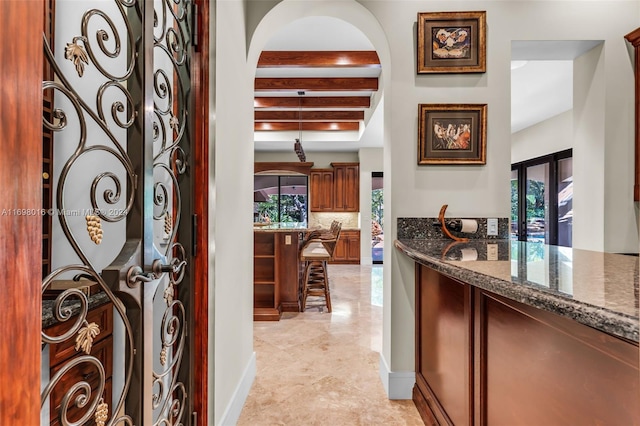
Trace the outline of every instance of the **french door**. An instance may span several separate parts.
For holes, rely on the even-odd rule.
[[[48,235],[51,241],[50,271],[42,280],[43,316],[50,316],[56,324],[68,324],[58,333],[51,335],[49,326],[42,329],[43,364],[48,347],[71,341],[78,355],[41,379],[41,421],[58,424],[159,425],[195,425],[193,389],[194,262],[198,220],[194,210],[194,98],[191,81],[196,9],[192,0],[96,0],[89,2],[56,0],[51,12],[53,32],[43,37],[46,75],[42,84],[44,100],[51,99],[51,106],[44,110],[43,125],[52,135],[52,175],[46,174],[53,202],[51,208],[39,212],[52,223]],[[113,307],[113,351],[108,363],[92,354],[92,344],[103,330],[87,318],[94,297],[73,286],[47,298],[58,284],[76,281],[96,289]],[[57,407],[50,403],[53,393],[62,394],[62,404]],[[91,378],[73,373],[81,368],[93,370]]]
[[[571,247],[572,243],[572,227],[573,211],[572,207],[573,189],[572,150],[564,151],[518,163],[512,164],[511,185],[511,238],[516,240],[534,242]]]

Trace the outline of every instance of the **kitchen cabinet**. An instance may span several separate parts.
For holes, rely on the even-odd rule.
[[[98,359],[104,368],[105,376],[105,384],[102,396],[110,411],[112,406],[113,336],[113,305],[110,301],[88,311],[86,318],[88,324],[94,323],[98,325],[100,332],[94,339],[91,347],[90,354]],[[58,417],[65,391],[71,388],[74,384],[84,381],[88,383],[91,388],[92,394],[97,391],[100,383],[100,373],[94,364],[87,362],[81,362],[63,375],[60,382],[54,388],[50,397],[50,425],[60,425]],[[75,360],[87,354],[75,349],[75,339],[69,339],[60,343],[51,344],[49,352],[50,377],[54,377],[57,372],[69,365]],[[75,320],[71,320],[56,324],[45,330],[46,334],[50,336],[60,336],[66,331]],[[77,421],[87,412],[71,404],[67,413],[69,421]],[[92,418],[91,424],[95,424]]]
[[[313,169],[310,173],[310,212],[322,212],[333,211],[333,201],[334,173],[333,169]]]
[[[334,251],[333,260],[329,263],[336,264],[360,264],[360,230],[342,230]]]
[[[332,163],[334,175],[333,179],[334,191],[334,200],[333,211],[338,212],[359,212],[359,163]]]
[[[310,202],[309,206],[311,212],[359,212],[359,163],[332,163],[332,168],[328,169],[312,169],[310,173]]]

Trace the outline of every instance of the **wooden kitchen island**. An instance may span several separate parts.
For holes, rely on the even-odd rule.
[[[413,393],[413,399],[426,424],[485,425],[640,425],[640,404],[638,334],[638,257],[604,253],[505,240],[477,240],[452,244],[451,240],[403,239],[394,241],[395,247],[415,261],[416,291],[416,382]]]
[[[300,312],[299,284],[300,274],[299,249],[304,234],[307,230],[306,224],[294,223],[276,223],[262,226],[254,226],[254,320],[271,321],[279,321],[282,312]]]

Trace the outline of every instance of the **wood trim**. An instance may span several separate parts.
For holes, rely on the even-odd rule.
[[[637,29],[626,35],[625,34],[625,39],[632,44],[634,48],[635,58],[634,71],[635,69],[635,108],[634,112],[635,122],[635,151],[634,156],[635,160],[634,183],[634,201],[640,201],[640,28]]]
[[[308,97],[254,97],[254,107],[257,108],[332,108],[369,108],[371,104],[370,97],[366,96],[312,96]]]
[[[338,121],[343,121],[364,120],[364,111],[295,111],[255,111],[254,117],[255,121]]]
[[[255,91],[378,91],[378,78],[372,78],[255,78]]]
[[[12,209],[32,209],[39,212],[42,201],[42,115],[43,101],[42,86],[43,58],[42,35],[44,24],[43,1],[26,1],[10,2],[2,1],[0,5],[0,39],[5,40],[0,55],[0,73],[3,77],[3,83],[0,87],[0,125],[3,130],[2,153],[0,157],[0,201],[8,213],[0,215],[0,261],[4,268],[0,297],[4,309],[0,309],[0,320],[4,345],[0,345],[0,376],[6,385],[0,387],[0,425],[40,425],[41,316],[42,308],[41,290],[42,216],[20,215]],[[8,40],[20,40],[13,43]]]
[[[260,56],[257,67],[262,68],[278,67],[283,68],[287,67],[292,68],[315,67],[370,67],[381,68],[380,61],[376,51],[263,51]]]
[[[300,126],[299,122],[272,122],[254,122],[254,131],[297,131],[301,130],[308,131],[358,131],[360,127],[360,122],[302,122]]]
[[[197,216],[198,231],[194,237],[197,251],[194,261],[194,289],[193,293],[194,313],[193,362],[191,369],[198,374],[193,374],[193,409],[197,414],[200,424],[209,424],[208,414],[209,350],[208,330],[209,308],[208,302],[209,258],[208,220],[209,212],[209,116],[209,71],[214,66],[209,57],[210,45],[215,42],[209,38],[210,14],[216,13],[210,9],[210,1],[196,0],[199,11],[199,17],[196,21],[199,36],[198,47],[193,54],[192,83],[195,100],[194,112],[195,112],[194,156],[196,160],[194,174],[194,212]],[[192,415],[187,412],[187,419]],[[213,341],[211,347],[213,351]]]
[[[302,162],[298,163],[294,162],[254,162],[254,173],[274,172],[285,171],[293,172],[309,176],[314,163],[312,162]]]

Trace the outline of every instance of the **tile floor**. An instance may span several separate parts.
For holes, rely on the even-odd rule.
[[[280,322],[254,322],[254,348],[257,358],[257,375],[238,422],[238,426],[286,425],[424,425],[412,401],[387,399],[379,375],[379,353],[381,349],[382,311],[382,266],[329,265],[333,313],[323,313],[323,303],[310,299],[304,313],[284,313]]]

